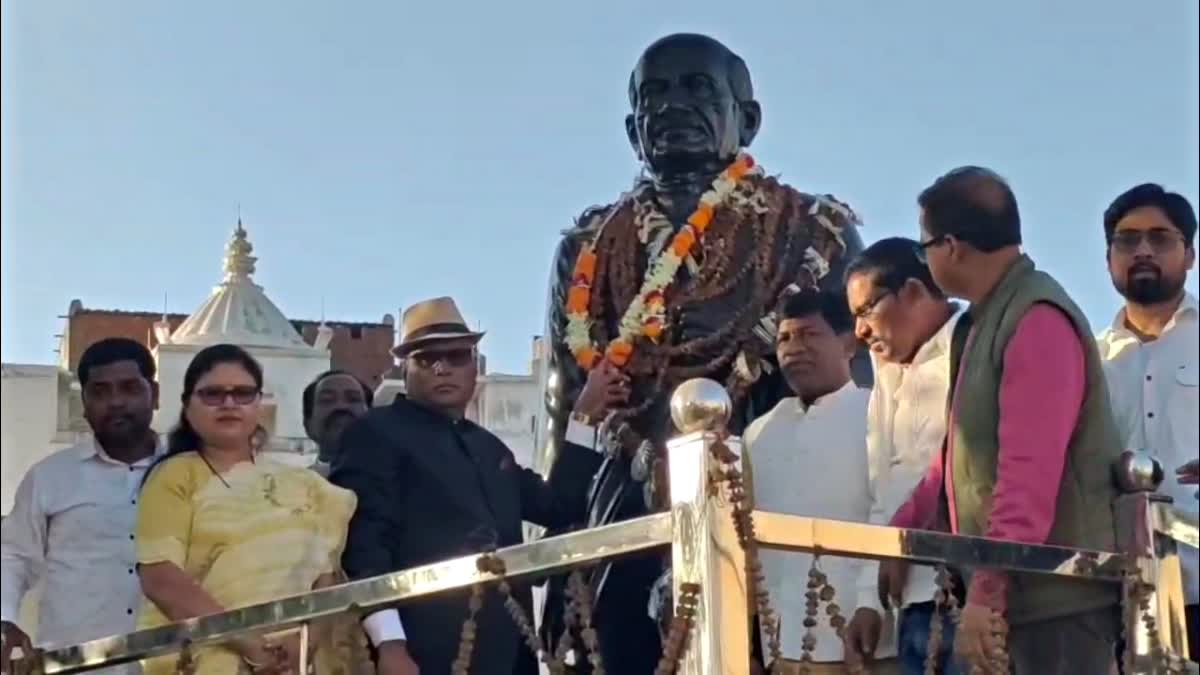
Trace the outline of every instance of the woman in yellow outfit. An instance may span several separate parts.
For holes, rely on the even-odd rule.
[[[289,596],[334,583],[349,521],[357,502],[353,493],[331,485],[313,471],[286,466],[255,455],[263,435],[258,419],[263,380],[262,368],[247,352],[233,345],[216,345],[199,352],[184,375],[183,410],[177,427],[170,433],[166,457],[148,473],[140,497],[136,535],[140,580],[146,599],[139,622],[142,629]],[[195,675],[295,674],[299,658],[296,636],[281,640],[254,637],[200,648],[194,653]],[[327,647],[329,633],[318,630],[313,633],[319,674],[345,672],[347,656]],[[145,662],[145,675],[175,674],[177,657],[161,657]]]

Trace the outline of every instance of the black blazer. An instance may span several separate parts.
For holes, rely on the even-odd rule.
[[[493,434],[469,420],[458,420],[400,398],[389,407],[374,409],[344,432],[340,456],[329,477],[333,483],[356,492],[359,504],[350,524],[343,565],[350,579],[361,579],[522,542],[522,520],[557,528],[583,519],[589,484],[602,459],[598,452],[578,446],[565,446],[548,482],[535,472],[518,466],[511,451]],[[398,607],[408,639],[408,648],[424,674],[449,673],[457,652],[469,594],[461,591],[408,602]],[[536,664],[494,589],[490,589],[477,619],[478,626],[471,672],[483,675],[536,674]],[[513,594],[528,614],[532,597],[527,583],[512,583]]]

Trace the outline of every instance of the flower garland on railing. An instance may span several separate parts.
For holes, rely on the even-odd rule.
[[[566,302],[567,318],[565,341],[580,366],[586,370],[593,368],[604,358],[617,367],[623,367],[632,356],[635,342],[643,336],[657,343],[665,327],[665,292],[675,278],[682,263],[703,237],[713,218],[716,209],[726,201],[746,176],[762,173],[750,155],[742,153],[714,181],[710,189],[701,195],[698,206],[654,261],[649,265],[641,287],[620,320],[617,338],[611,341],[602,355],[592,339],[589,313],[592,285],[596,275],[597,257],[593,242],[586,243],[577,257]]]

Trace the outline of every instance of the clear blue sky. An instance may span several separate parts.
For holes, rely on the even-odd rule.
[[[214,285],[239,202],[260,262],[258,280],[289,317],[318,318],[324,298],[330,320],[374,320],[420,298],[449,293],[490,333],[484,345],[494,370],[525,371],[530,336],[541,331],[549,257],[559,233],[584,206],[610,200],[629,185],[636,167],[623,135],[627,74],[643,47],[666,32],[708,31],[745,56],[765,111],[764,129],[753,149],[760,162],[801,189],[833,193],[853,205],[866,220],[865,239],[916,232],[915,194],[942,171],[966,162],[992,166],[1010,179],[1021,203],[1029,252],[1062,279],[1097,324],[1109,321],[1117,305],[1104,264],[1100,215],[1112,197],[1138,181],[1158,181],[1198,199],[1197,4],[1194,0],[823,1],[733,2],[302,2],[3,0],[2,356],[5,361],[50,362],[66,305],[77,296],[89,307],[151,310],[192,311]]]

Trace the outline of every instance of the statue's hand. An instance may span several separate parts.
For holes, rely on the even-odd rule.
[[[575,403],[574,412],[585,417],[594,424],[602,420],[611,408],[624,404],[628,401],[630,390],[629,378],[607,360],[603,361],[589,373],[583,388]]]

